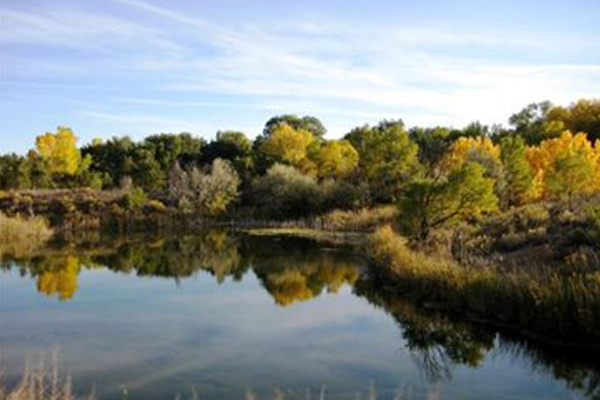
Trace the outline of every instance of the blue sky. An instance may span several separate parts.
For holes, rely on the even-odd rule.
[[[600,3],[596,0],[546,1],[501,1],[433,0],[425,1],[279,0],[101,0],[0,0],[0,152],[27,152],[36,136],[64,124],[73,128],[83,144],[96,137],[128,135],[138,139],[152,133],[187,131],[211,139],[219,129],[242,130],[252,137],[259,133],[268,117],[284,113],[318,116],[335,139],[356,126],[389,118],[402,118],[407,125],[451,125],[460,127],[475,119],[487,123],[505,123],[509,115],[531,102],[548,99],[558,104],[567,104],[581,97],[600,97]]]

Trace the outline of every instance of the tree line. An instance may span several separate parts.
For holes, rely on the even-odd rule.
[[[295,218],[337,209],[353,209],[386,203],[397,203],[406,213],[402,223],[407,231],[417,237],[426,238],[431,230],[458,218],[516,206],[545,199],[562,200],[569,204],[577,197],[598,192],[600,185],[600,99],[582,99],[566,107],[554,106],[548,102],[532,104],[509,118],[509,129],[497,125],[490,127],[475,122],[462,129],[446,127],[407,128],[401,120],[383,121],[373,126],[367,125],[355,128],[339,140],[326,140],[326,129],[318,118],[283,115],[271,118],[260,135],[251,141],[243,132],[221,131],[210,142],[189,133],[152,135],[136,142],[127,137],[114,137],[106,141],[97,139],[78,149],[75,133],[66,126],[38,136],[34,148],[25,156],[10,154],[0,156],[0,189],[76,188],[89,187],[96,189],[133,188],[142,198],[148,194],[183,212],[197,212],[213,216],[225,212],[232,207],[258,210],[261,215],[274,218]]]

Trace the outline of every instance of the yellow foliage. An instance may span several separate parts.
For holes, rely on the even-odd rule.
[[[260,148],[263,153],[295,166],[299,166],[306,157],[308,147],[315,139],[311,132],[300,129],[296,130],[286,124],[281,124],[275,128],[273,132]]]
[[[340,141],[331,141],[324,144],[318,151],[316,156],[316,160],[318,167],[319,176],[325,178],[336,178],[346,176],[357,167],[359,159],[359,154],[347,140],[342,140]]]
[[[48,132],[36,138],[36,148],[38,153],[47,163],[50,173],[62,173],[72,175],[77,172],[81,158],[80,152],[77,147],[77,138],[70,128],[62,127],[58,127],[56,133]]]
[[[78,275],[80,270],[79,259],[75,256],[67,256],[57,261],[56,265],[49,265],[47,269],[38,276],[37,285],[38,291],[44,293],[49,296],[57,294],[60,300],[64,300],[71,299],[77,290]]]
[[[461,137],[453,144],[449,152],[442,162],[442,166],[446,169],[452,169],[461,165],[466,161],[469,155],[475,152],[490,156],[495,160],[500,160],[500,150],[499,146],[495,145],[489,137]]]
[[[560,137],[543,141],[539,146],[530,147],[527,149],[526,156],[534,174],[534,187],[532,198],[542,198],[548,196],[548,180],[553,174],[557,159],[577,155],[581,156],[591,164],[593,176],[592,178],[593,184],[585,189],[589,192],[600,190],[600,143],[592,144],[585,133],[578,133],[574,135],[568,131],[564,131]]]

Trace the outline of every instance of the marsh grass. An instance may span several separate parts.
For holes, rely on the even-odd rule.
[[[87,397],[81,398],[76,398],[73,393],[71,377],[63,375],[59,371],[56,353],[53,353],[50,364],[46,364],[42,357],[35,363],[26,362],[22,378],[18,383],[10,387],[4,383],[3,375],[0,375],[0,399],[5,400],[92,400],[95,398],[93,393]]]
[[[47,242],[53,236],[53,231],[49,226],[48,222],[42,217],[24,217],[19,215],[12,217],[6,216],[0,212],[0,257],[7,254],[17,256],[29,253]]]
[[[385,274],[397,292],[419,302],[459,313],[470,319],[501,326],[542,338],[575,343],[581,345],[597,346],[600,339],[600,276],[598,271],[583,273],[548,272],[532,274],[525,270],[504,272],[494,268],[481,268],[463,267],[448,261],[435,259],[414,251],[408,247],[406,240],[395,233],[389,225],[377,230],[369,239],[369,253],[377,272]]]

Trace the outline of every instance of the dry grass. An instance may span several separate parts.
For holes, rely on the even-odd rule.
[[[0,212],[0,257],[9,254],[16,256],[26,254],[46,243],[50,239],[53,234],[53,230],[49,226],[48,221],[41,217],[21,217],[23,216],[8,217]]]
[[[5,400],[75,400],[77,399],[72,392],[72,384],[70,376],[64,376],[59,373],[56,355],[53,354],[52,361],[50,365],[45,364],[44,360],[40,359],[37,363],[26,363],[23,375],[20,382],[12,387],[7,387],[0,378],[0,399]],[[84,398],[79,398],[82,400],[90,400],[94,399],[94,394]]]
[[[387,225],[375,232],[370,238],[369,252],[377,271],[383,272],[396,288],[399,295],[410,297],[420,302],[431,303],[478,320],[500,325],[541,337],[586,345],[596,346],[600,339],[600,276],[599,272],[562,274],[549,271],[544,274],[532,274],[526,271],[503,272],[493,268],[468,268],[431,258],[408,248],[405,240],[397,234]]]
[[[389,206],[382,206],[374,208],[364,208],[359,210],[353,211],[334,210],[322,216],[323,223],[325,229],[337,231],[368,232],[373,231],[378,227],[387,224],[393,223],[396,219],[398,215],[398,211],[396,206],[391,205]]]

